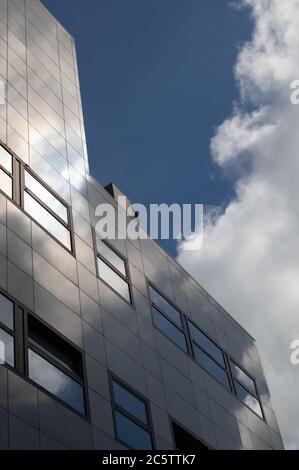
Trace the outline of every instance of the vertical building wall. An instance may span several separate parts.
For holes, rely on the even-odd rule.
[[[171,417],[209,446],[216,448],[251,449],[282,448],[282,442],[254,341],[234,320],[213,301],[190,276],[152,241],[115,240],[111,242],[128,262],[134,303],[129,305],[97,277],[93,230],[96,222],[95,209],[99,203],[110,203],[117,209],[115,201],[89,174],[75,49],[73,39],[38,0],[0,0],[0,79],[5,82],[6,102],[0,108],[0,140],[71,207],[73,223],[75,255],[68,252],[6,196],[0,193],[0,288],[85,352],[90,418],[83,418],[9,368],[0,365],[0,447],[15,449],[122,449],[115,437],[108,376],[108,369],[149,401],[157,449],[172,449],[174,445],[170,424]],[[154,327],[148,295],[147,280],[155,284],[187,315],[255,378],[263,406],[266,422],[257,416]]]

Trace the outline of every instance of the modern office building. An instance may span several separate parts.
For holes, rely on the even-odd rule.
[[[95,207],[104,202],[122,211],[114,197],[115,187],[103,188],[89,173],[74,40],[38,0],[0,0],[0,81],[4,84],[5,98],[0,107],[0,353],[5,364],[0,365],[0,449],[126,449],[130,448],[181,449],[282,449],[283,445],[259,356],[253,339],[192,277],[152,240],[111,240],[105,243],[95,234]]]

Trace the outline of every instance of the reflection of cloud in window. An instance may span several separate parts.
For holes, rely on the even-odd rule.
[[[0,340],[0,364],[4,364],[5,362],[5,347],[3,341]]]
[[[4,105],[5,103],[5,88],[3,80],[0,80],[0,105]]]
[[[256,399],[250,394],[248,393],[244,400],[243,400],[246,405],[253,410],[258,414],[260,414],[260,410]]]
[[[29,349],[29,375],[31,379],[60,399],[64,401],[82,413],[83,413],[85,408],[83,387],[70,377],[65,374],[56,367],[37,354],[33,351]]]

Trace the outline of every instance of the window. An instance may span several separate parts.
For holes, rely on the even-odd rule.
[[[230,384],[226,367],[226,363],[224,357],[223,351],[211,340],[200,330],[190,321],[188,319],[188,325],[192,346],[194,358],[198,364],[204,368],[227,388],[230,389]]]
[[[112,402],[116,435],[118,440],[130,448],[140,450],[146,450],[153,449],[153,442],[149,416],[149,410],[146,401],[134,392],[130,390],[115,378],[111,378],[111,388]]]
[[[1,294],[0,295],[0,364],[4,363],[14,367],[14,361],[15,363],[14,354],[14,305],[8,298]]]
[[[70,251],[72,250],[69,222],[69,216],[67,207],[55,196],[40,183],[37,178],[26,170],[24,170],[25,177],[24,190],[24,210],[34,219],[38,222],[62,244]]]
[[[262,409],[254,380],[250,377],[238,366],[230,359],[230,367],[233,379],[234,386],[235,392],[239,399],[260,417],[263,418],[263,414]]]
[[[7,151],[1,144],[0,146],[0,189],[4,194],[12,199],[31,217],[57,240],[61,244],[70,251],[72,251],[72,236],[70,211],[66,204],[49,188],[36,176],[20,161],[12,154]]]
[[[188,353],[188,349],[183,325],[182,317],[180,311],[175,308],[170,302],[155,289],[150,285],[149,288],[152,305],[153,318],[155,326],[169,338],[178,346],[186,352]]]
[[[12,198],[13,190],[13,162],[12,155],[6,151],[5,147],[0,146],[0,190],[4,192],[8,197]]]
[[[213,341],[180,311],[152,286],[148,284],[152,308],[154,325],[161,331],[186,353],[192,357],[199,365],[213,376],[216,380],[233,393],[245,404],[260,417],[264,419],[262,408],[257,392],[254,380],[245,372],[232,361],[228,359],[227,354]]]
[[[85,414],[84,386],[82,360],[81,353],[29,314],[28,319],[28,370],[29,378],[54,395],[81,413]]]
[[[129,303],[132,303],[130,287],[128,276],[128,271],[126,261],[114,250],[105,242],[98,237],[96,237],[97,255],[97,264],[99,277],[123,298]]]
[[[86,386],[84,378],[84,370],[82,353],[74,346],[39,320],[2,294],[0,294],[0,362],[16,368],[16,370],[41,387],[44,391],[48,392],[81,414],[86,416]]]
[[[176,450],[183,450],[181,451],[188,450],[196,451],[203,450],[209,450],[207,446],[184,429],[175,422],[172,422],[172,428],[174,441]]]

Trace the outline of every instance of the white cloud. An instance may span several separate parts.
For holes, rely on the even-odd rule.
[[[243,114],[239,111],[236,110],[233,116],[229,119],[225,120],[223,124],[219,126],[217,134],[213,139],[211,143],[211,150],[217,163],[220,165],[230,162],[238,157],[240,153],[253,148],[262,138],[270,133],[275,128],[274,124],[263,123],[267,116],[267,110],[262,108],[250,114]]]
[[[290,363],[290,344],[295,339],[299,339],[299,132],[299,106],[290,104],[291,82],[299,77],[299,0],[240,0],[242,4],[249,7],[254,21],[252,39],[240,49],[235,68],[235,74],[240,92],[240,100],[231,117],[219,127],[211,143],[211,153],[216,163],[224,168],[230,165],[240,165],[245,155],[251,162],[250,169],[240,177],[236,185],[236,196],[227,207],[224,213],[206,226],[203,247],[197,254],[185,252],[179,245],[178,259],[202,284],[218,300],[255,336],[262,358],[272,397],[272,404],[277,414],[286,445],[290,448],[299,448],[299,367]],[[247,104],[256,110],[249,113]]]

